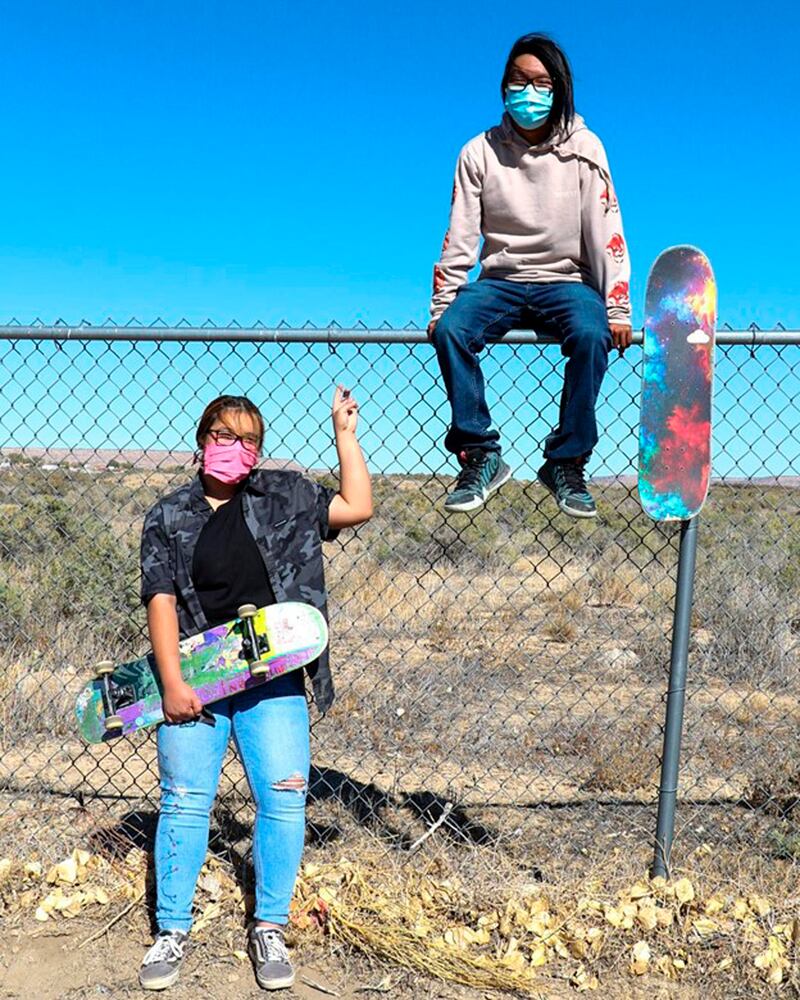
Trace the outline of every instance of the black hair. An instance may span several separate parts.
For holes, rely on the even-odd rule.
[[[252,418],[258,427],[259,439],[259,452],[263,444],[265,429],[264,420],[257,406],[244,396],[225,394],[214,399],[206,406],[200,419],[196,433],[197,448],[202,449],[209,431],[217,418],[224,419],[225,412],[236,411],[246,414]]]
[[[542,33],[531,33],[521,36],[513,45],[506,62],[501,85],[501,96],[505,99],[507,83],[517,57],[524,54],[534,55],[543,63],[553,82],[553,105],[547,123],[556,131],[568,131],[575,114],[572,72],[567,57],[559,45],[547,35]]]

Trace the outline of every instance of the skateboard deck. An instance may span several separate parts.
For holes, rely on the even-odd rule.
[[[716,285],[710,262],[698,248],[680,245],[663,251],[654,263],[647,281],[645,308],[643,375],[640,422],[638,484],[640,501],[645,512],[656,521],[689,520],[700,512],[708,493],[711,464],[711,413],[717,300]]]
[[[193,688],[204,705],[263,684],[280,675],[310,663],[325,649],[328,639],[327,625],[321,613],[309,605],[297,602],[285,602],[258,609],[253,606],[242,606],[239,618],[180,641],[181,671],[184,680]],[[98,663],[96,676],[78,695],[75,711],[79,730],[87,741],[96,743],[163,722],[161,690],[152,652],[143,657],[115,666],[111,662]]]

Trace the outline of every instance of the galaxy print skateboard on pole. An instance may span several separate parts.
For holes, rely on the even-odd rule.
[[[253,605],[242,605],[234,621],[214,627],[180,642],[181,675],[205,705],[263,684],[280,675],[302,667],[317,658],[327,646],[328,634],[325,619],[317,609],[301,602],[285,602],[258,609]],[[76,713],[79,730],[88,742],[97,743],[119,735],[127,734],[163,721],[161,688],[151,652],[142,658],[115,666],[110,660],[96,664],[95,677],[77,696]]]
[[[647,282],[645,309],[643,377],[640,423],[638,484],[641,505],[653,520],[687,520],[697,515],[705,502],[709,486],[711,459],[711,408],[716,315],[716,285],[710,263],[703,253],[694,247],[680,246],[665,250],[654,263]]]
[[[646,288],[643,375],[639,442],[639,494],[644,511],[656,521],[680,520],[681,524],[659,794],[656,838],[652,875],[669,875],[675,822],[697,546],[697,520],[708,493],[711,469],[711,417],[716,319],[716,285],[710,263],[703,253],[694,247],[682,246],[664,250],[652,267]]]

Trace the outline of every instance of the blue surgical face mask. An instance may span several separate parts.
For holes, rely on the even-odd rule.
[[[532,83],[521,90],[513,90],[507,89],[504,102],[505,108],[514,121],[523,129],[532,130],[544,124],[548,117],[552,108],[553,100],[553,95],[552,91],[537,90]]]

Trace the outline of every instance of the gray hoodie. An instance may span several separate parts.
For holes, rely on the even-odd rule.
[[[597,289],[603,297],[610,322],[630,323],[630,265],[622,228],[622,221],[604,149],[599,139],[577,115],[568,134],[553,136],[540,145],[530,147],[505,114],[501,124],[475,137],[464,146],[458,158],[449,225],[440,260],[435,267],[431,317],[437,320],[454,298],[478,258],[479,238],[484,237],[480,253],[481,277],[538,283],[583,282]]]

